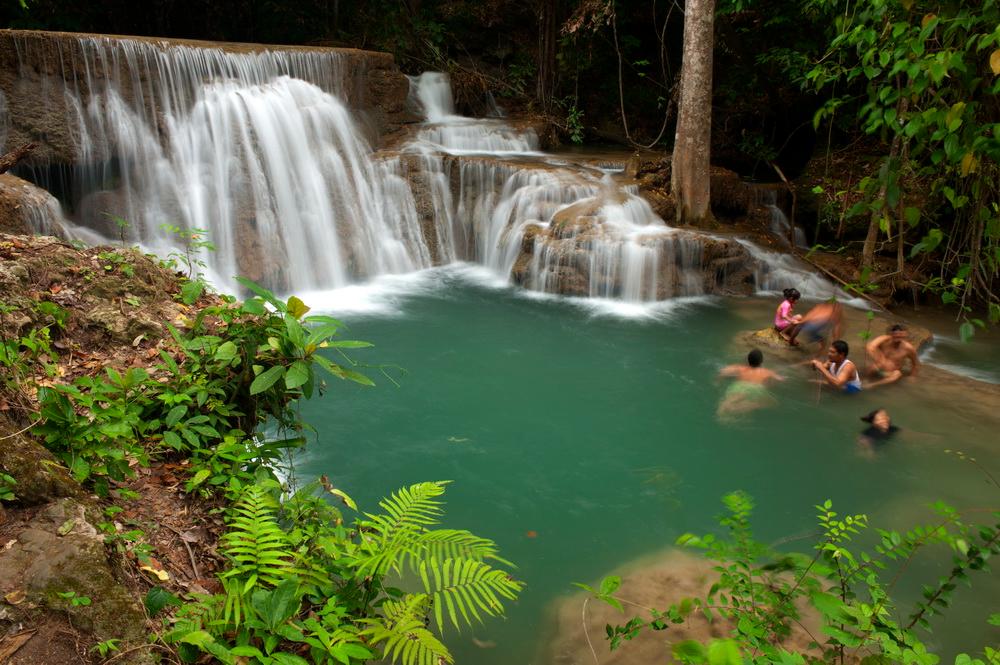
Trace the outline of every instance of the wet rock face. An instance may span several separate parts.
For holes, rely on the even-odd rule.
[[[93,94],[103,90],[112,80],[126,104],[134,105],[140,87],[144,104],[160,102],[149,97],[157,73],[146,69],[148,61],[142,57],[128,59],[139,64],[140,70],[129,72],[126,54],[135,46],[164,50],[171,47],[202,48],[225,53],[266,57],[270,53],[287,54],[289,59],[301,58],[303,54],[333,54],[339,57],[338,67],[342,80],[338,92],[349,106],[368,114],[377,134],[398,128],[406,119],[405,103],[408,90],[408,81],[398,70],[390,54],[351,49],[279,46],[136,37],[127,38],[52,32],[0,30],[0,94],[4,97],[7,111],[6,146],[17,146],[32,141],[40,143],[30,160],[38,164],[78,164],[89,157],[82,150],[76,130],[79,114],[87,112],[76,103],[89,104]],[[104,66],[95,67],[95,45],[97,41],[117,48],[106,56]],[[163,133],[162,109],[158,107],[148,112],[157,119],[158,132]],[[90,148],[89,159],[106,148],[98,143]],[[318,72],[319,76],[329,76],[329,72]]]
[[[27,181],[10,174],[0,174],[0,233],[19,234],[30,234],[36,232],[51,233],[56,232],[59,225],[59,205],[49,193]]]

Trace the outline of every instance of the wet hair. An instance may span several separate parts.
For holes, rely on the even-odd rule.
[[[898,323],[892,325],[889,329],[890,333],[901,331],[906,331],[907,329],[905,325]]]
[[[783,290],[783,295],[786,300],[797,300],[801,298],[801,294],[797,289],[793,288],[787,288]]]
[[[835,351],[846,356],[848,355],[849,351],[849,346],[847,342],[843,340],[834,340],[831,345]]]
[[[873,423],[876,415],[880,412],[885,410],[880,408],[881,409],[876,409],[872,411],[866,415],[861,417],[860,419],[865,422],[869,423]]]
[[[756,368],[761,366],[763,362],[763,353],[758,349],[752,349],[748,354],[747,358],[747,362],[750,367]]]

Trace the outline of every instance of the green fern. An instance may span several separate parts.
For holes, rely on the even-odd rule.
[[[360,634],[370,638],[370,644],[375,647],[381,646],[383,657],[393,663],[401,660],[406,665],[440,665],[444,663],[453,663],[454,659],[441,641],[426,628],[424,620],[430,600],[426,594],[408,594],[398,601],[387,600],[382,606],[386,618],[364,620],[370,627]]]
[[[425,591],[431,598],[438,631],[443,631],[444,625],[443,617],[445,608],[454,627],[460,630],[459,613],[467,625],[472,625],[472,619],[482,623],[481,611],[490,616],[501,616],[504,608],[500,598],[515,600],[523,585],[504,571],[492,568],[489,564],[469,559],[445,559],[442,563],[433,557],[420,564],[419,573]]]
[[[224,576],[246,578],[245,592],[250,590],[259,580],[272,585],[278,585],[286,575],[291,565],[290,558],[291,545],[285,532],[281,529],[277,518],[280,507],[277,500],[266,488],[259,485],[250,485],[234,508],[228,524],[229,530],[221,537],[222,553],[234,561],[232,568]]]
[[[418,548],[424,558],[432,557],[440,561],[449,558],[457,559],[461,558],[479,561],[492,560],[513,568],[513,563],[499,556],[499,550],[494,541],[477,536],[466,530],[438,529],[425,532],[419,537]],[[419,560],[415,557],[411,561],[418,563],[412,567],[416,573]]]
[[[362,577],[382,576],[391,570],[400,573],[400,562],[408,556],[412,556],[421,536],[427,532],[427,527],[437,524],[438,517],[442,514],[441,502],[434,499],[444,493],[448,480],[416,484],[399,490],[379,502],[386,514],[378,515],[365,513],[369,519],[361,522],[363,555],[358,559],[357,576]]]

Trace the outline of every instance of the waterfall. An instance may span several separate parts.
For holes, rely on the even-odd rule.
[[[411,88],[410,97],[422,111],[426,121],[406,149],[410,151],[429,153],[436,152],[458,155],[489,154],[498,155],[538,155],[538,137],[532,129],[516,130],[501,120],[472,118],[456,115],[448,75],[437,72],[425,72],[419,76],[410,78]]]
[[[119,238],[119,220],[126,220],[125,237],[163,255],[177,250],[180,235],[204,231],[217,250],[199,256],[221,288],[232,289],[231,277],[242,274],[279,291],[317,291],[459,261],[476,262],[530,290],[641,303],[712,293],[744,293],[750,279],[764,291],[794,283],[804,293],[824,291],[830,284],[747,242],[672,228],[658,216],[622,172],[622,160],[542,154],[536,133],[500,118],[479,119],[457,115],[447,75],[429,72],[410,79],[410,104],[425,114],[396,151],[375,153],[350,102],[358,97],[366,66],[348,65],[345,52],[291,48],[219,47],[151,40],[64,36],[56,41],[55,59],[37,40],[13,38],[23,76],[37,75],[39,108],[63,108],[69,132],[46,142],[70,167],[69,185],[52,183],[76,224],[57,223],[58,208],[49,196],[33,227],[86,240]],[[0,133],[4,131],[10,100],[0,96]],[[37,182],[53,178],[53,170],[40,167],[32,174]],[[772,199],[775,223],[785,219]]]
[[[80,155],[74,176],[77,193],[71,204],[80,223],[114,237],[106,213],[127,219],[132,240],[164,253],[179,242],[164,226],[204,230],[217,249],[200,257],[224,284],[234,275],[245,274],[283,290],[331,288],[379,274],[411,271],[431,265],[412,200],[397,161],[372,159],[372,149],[342,98],[351,92],[341,53],[303,50],[229,52],[218,49],[158,44],[139,40],[80,37],[71,72],[83,72],[82,80],[71,78],[61,101],[49,90],[47,103],[66,103]],[[33,54],[18,53],[25,67]]]
[[[804,230],[798,226],[792,227],[787,215],[778,203],[777,191],[769,187],[757,186],[753,188],[755,201],[766,208],[770,214],[770,220],[769,229],[770,233],[786,246],[790,246],[790,234],[796,247],[808,250],[808,246]]]

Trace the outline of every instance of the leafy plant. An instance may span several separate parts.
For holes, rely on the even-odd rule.
[[[739,663],[772,664],[852,662],[869,653],[863,662],[898,663],[934,665],[938,660],[919,639],[914,629],[930,627],[930,620],[947,609],[958,582],[968,580],[970,573],[984,569],[990,556],[1000,554],[1000,511],[995,516],[997,523],[975,525],[964,522],[958,512],[943,503],[934,505],[939,520],[904,532],[876,529],[879,541],[872,552],[856,548],[855,540],[869,528],[867,515],[839,515],[828,501],[816,507],[821,536],[812,555],[776,552],[753,539],[750,522],[753,504],[748,496],[738,491],[723,498],[728,512],[719,520],[729,537],[683,535],[677,543],[702,550],[716,565],[712,568],[719,577],[705,597],[687,598],[663,610],[649,608],[649,619],[634,618],[624,625],[607,627],[612,650],[647,629],[669,631],[670,625],[684,623],[696,611],[713,621],[725,619],[730,627],[728,638],[705,643],[689,640],[673,643],[673,656],[684,663]],[[924,588],[923,599],[915,603],[905,620],[897,618],[907,614],[891,598],[895,586],[917,554],[934,545],[948,547],[953,557],[944,577]],[[788,651],[785,640],[802,618],[799,607],[806,605],[821,618],[823,639],[814,634],[810,651]],[[607,577],[599,592],[585,586],[596,598],[623,610],[623,599],[614,595],[621,580]],[[998,652],[987,648],[987,662],[993,662]],[[960,656],[955,662],[972,663],[970,656]]]
[[[185,605],[166,640],[181,645],[181,655],[192,660],[200,650],[225,661],[241,655],[253,663],[301,662],[291,657],[306,647],[311,663],[330,663],[383,658],[408,665],[454,661],[445,646],[427,625],[433,615],[438,631],[443,631],[446,616],[455,628],[502,614],[504,600],[514,600],[522,587],[504,570],[493,568],[489,561],[503,563],[493,542],[461,530],[432,529],[441,513],[439,500],[447,483],[423,483],[404,488],[380,502],[383,513],[365,515],[348,531],[338,511],[319,501],[311,490],[298,492],[283,504],[278,501],[280,486],[265,474],[245,490],[231,511],[221,550],[231,563],[220,576],[226,592]],[[412,578],[423,590],[409,594],[386,585],[390,578]],[[345,494],[328,490],[348,500]]]

